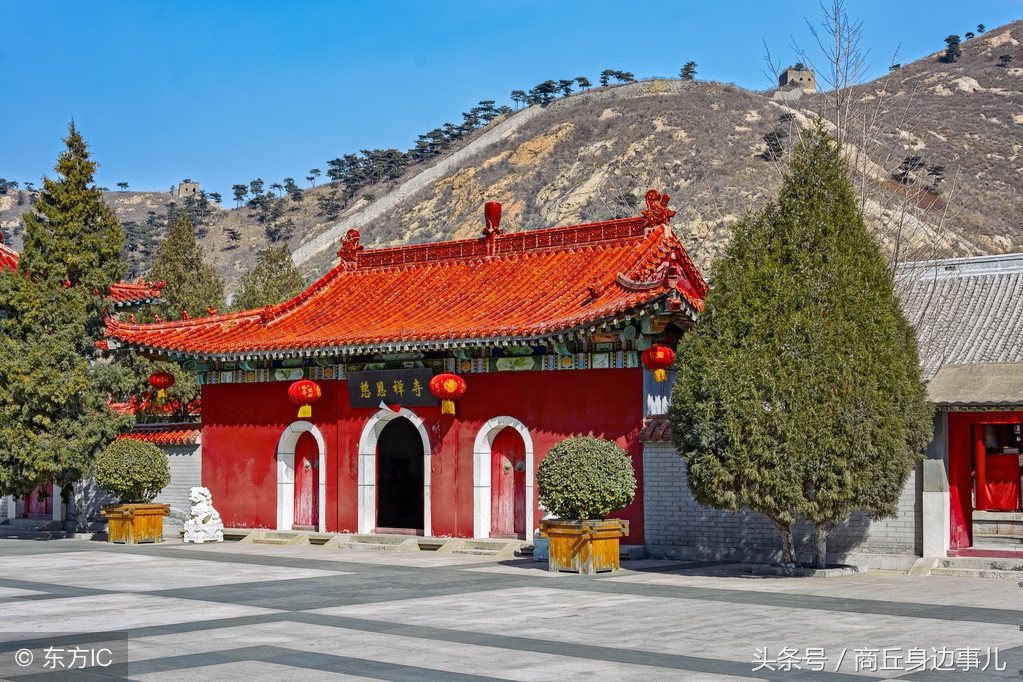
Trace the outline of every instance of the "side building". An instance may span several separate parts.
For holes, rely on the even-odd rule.
[[[1023,502],[1021,498],[1021,426],[1023,422],[1023,253],[914,263],[903,268],[904,308],[917,331],[925,377],[929,382],[929,396],[937,407],[934,439],[927,456],[941,462],[947,474],[949,497],[949,555],[989,555],[993,553],[1023,549]]]
[[[897,271],[897,286],[907,318],[916,330],[924,379],[936,408],[934,438],[923,462],[914,469],[900,498],[896,518],[872,522],[865,514],[856,511],[828,536],[829,560],[906,569],[920,556],[1023,556],[1023,515],[1020,492],[1020,429],[1023,422],[1023,254],[1008,255],[908,263]],[[670,428],[662,417],[649,420],[640,437],[644,448],[643,461],[647,552],[653,557],[779,561],[778,533],[764,517],[751,513],[733,514],[700,506],[688,491],[685,466],[672,445]],[[804,523],[793,528],[798,551],[809,552],[812,527]]]

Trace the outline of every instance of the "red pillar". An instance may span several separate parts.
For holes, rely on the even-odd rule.
[[[977,430],[981,435],[975,439],[975,475],[976,497],[975,509],[982,511],[986,510],[988,506],[986,471],[986,449],[983,438],[983,426],[977,425]]]

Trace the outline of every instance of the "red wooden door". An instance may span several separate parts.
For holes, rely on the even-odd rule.
[[[295,462],[294,509],[294,527],[306,530],[318,528],[319,486],[319,454],[315,439],[311,433],[307,432],[301,435],[296,445]]]
[[[26,502],[26,508],[25,513],[31,516],[52,516],[52,483],[47,485],[38,487],[31,492]]]
[[[514,428],[503,428],[496,436],[493,442],[491,460],[491,535],[498,537],[525,537],[525,445],[519,433]]]

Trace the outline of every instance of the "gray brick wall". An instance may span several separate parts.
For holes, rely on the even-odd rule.
[[[81,486],[83,495],[85,513],[87,521],[101,524],[106,522],[101,514],[101,510],[105,505],[117,503],[117,499],[99,487],[93,478],[89,478],[83,484],[76,484],[76,487]],[[77,514],[75,497],[72,497],[67,510],[65,528],[71,530],[75,529],[75,521]]]
[[[780,534],[764,516],[750,512],[730,513],[701,506],[693,498],[688,488],[684,463],[670,444],[648,443],[643,447],[645,530],[647,554],[654,558],[697,559],[724,559],[740,561],[775,562],[780,560]],[[919,556],[922,551],[922,478],[919,465],[911,475],[900,499],[898,517],[873,523],[862,512],[857,512],[834,529],[829,536],[829,561],[840,562],[849,554],[878,554]],[[800,557],[809,557],[812,525],[804,523],[793,528],[797,552]]]
[[[160,448],[168,455],[168,463],[171,475],[171,480],[167,487],[157,496],[154,502],[168,504],[172,506],[172,514],[165,518],[165,523],[170,525],[181,524],[187,518],[190,505],[188,498],[190,488],[201,484],[201,446],[197,444],[188,446],[164,446]],[[89,521],[101,523],[105,521],[100,512],[104,505],[116,503],[117,499],[98,487],[91,477],[84,483],[84,494],[86,514]],[[72,521],[76,518],[73,499],[68,512],[69,527],[73,527]]]
[[[153,502],[168,504],[172,506],[172,515],[166,518],[165,522],[172,524],[178,524],[183,523],[183,519],[187,518],[190,505],[188,498],[191,487],[201,485],[201,446],[196,444],[191,446],[173,447],[168,446],[160,448],[168,454],[168,462],[171,475],[171,482],[157,497]],[[175,509],[180,510],[184,515],[176,513]]]

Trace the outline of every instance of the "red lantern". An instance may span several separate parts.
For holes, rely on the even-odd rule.
[[[291,384],[288,390],[289,399],[293,402],[300,405],[298,413],[298,418],[307,418],[311,417],[311,404],[319,399],[322,395],[321,388],[313,381],[306,379],[302,379]]]
[[[442,414],[455,414],[455,410],[454,401],[461,397],[465,392],[467,387],[465,382],[460,376],[449,373],[445,373],[436,376],[431,380],[429,386],[431,393],[442,401]]]
[[[160,371],[150,376],[148,381],[151,386],[157,390],[157,398],[160,400],[166,400],[166,390],[175,384],[175,375],[165,371]]]
[[[675,355],[673,350],[666,346],[654,345],[642,353],[641,359],[644,366],[654,371],[654,377],[657,382],[662,382],[666,381],[667,377],[665,370],[673,364]]]

